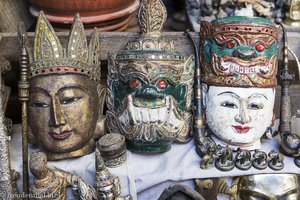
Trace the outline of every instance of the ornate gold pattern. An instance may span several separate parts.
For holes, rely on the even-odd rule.
[[[139,9],[138,14],[138,20],[142,33],[143,34],[147,34],[160,33],[166,21],[167,17],[167,13],[166,9],[161,0],[143,0]]]
[[[100,50],[99,38],[96,29],[93,34],[88,48],[85,32],[79,14],[76,14],[72,28],[69,37],[68,44],[66,49],[63,48],[56,34],[48,20],[46,18],[45,14],[41,11],[38,19],[34,44],[33,58],[31,58],[30,70],[32,77],[40,75],[53,74],[59,74],[70,73],[86,75],[97,82],[100,80],[101,74],[99,64],[99,48]]]
[[[8,141],[5,124],[4,123],[4,118],[3,101],[2,103],[3,95],[2,74],[2,69],[0,72],[0,199],[8,199],[8,200],[12,199],[12,194],[13,194],[11,178],[10,165],[9,153],[8,146]],[[1,66],[0,66],[1,69],[3,67]]]

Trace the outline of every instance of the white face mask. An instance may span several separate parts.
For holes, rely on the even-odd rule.
[[[206,108],[206,122],[213,133],[221,140],[231,145],[248,146],[255,143],[260,142],[260,139],[272,122],[274,102],[275,100],[275,88],[237,88],[231,87],[209,86],[208,92],[205,84],[203,88],[204,96],[204,105]]]

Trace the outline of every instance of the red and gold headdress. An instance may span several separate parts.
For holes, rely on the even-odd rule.
[[[200,51],[202,70],[203,68],[202,81],[207,84],[211,85],[237,87],[273,87],[277,85],[277,78],[276,80],[277,71],[278,39],[279,31],[272,22],[266,19],[262,18],[232,17],[228,17],[226,18],[218,19],[211,22],[201,22]]]

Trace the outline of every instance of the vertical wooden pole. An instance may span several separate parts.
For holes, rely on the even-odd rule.
[[[29,83],[28,76],[29,78],[28,60],[28,56],[26,48],[26,41],[27,37],[26,32],[24,26],[24,24],[20,24],[19,28],[20,48],[20,80],[18,84],[19,90],[19,100],[21,101],[22,105],[22,147],[23,169],[23,191],[25,194],[29,194],[29,190],[28,159],[28,112],[27,110],[29,98]]]

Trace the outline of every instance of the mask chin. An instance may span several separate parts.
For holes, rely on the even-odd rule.
[[[183,131],[187,131],[188,122],[180,116],[177,110],[174,100],[173,96],[167,96],[165,100],[165,106],[157,108],[140,107],[133,105],[133,98],[131,94],[124,100],[123,105],[124,105],[117,115],[112,115],[117,124],[119,129],[123,130],[125,134],[129,134],[132,138],[134,134],[136,137],[147,142],[152,142],[158,140],[158,138],[174,139]]]

